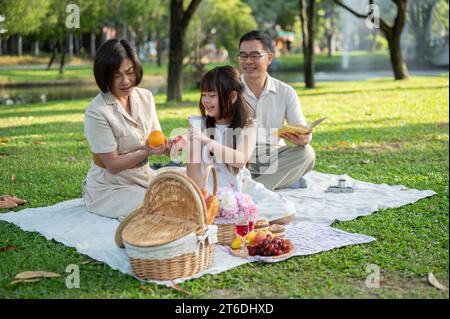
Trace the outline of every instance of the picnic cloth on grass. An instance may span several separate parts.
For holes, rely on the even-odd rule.
[[[37,231],[48,239],[53,239],[67,246],[76,248],[78,252],[105,263],[112,268],[133,276],[125,249],[117,248],[114,239],[114,235],[119,223],[116,219],[112,219],[93,214],[87,212],[82,199],[74,199],[51,206],[40,208],[31,208],[23,210],[18,213],[12,212],[0,215],[0,219],[14,224],[26,231]],[[320,225],[307,222],[296,222],[286,226],[286,235],[292,242],[296,249],[292,255],[287,257],[308,255],[349,245],[359,244],[371,242],[374,238],[364,235],[348,233],[325,225]],[[192,278],[197,278],[206,274],[216,274],[265,257],[256,257],[251,260],[233,256],[229,254],[229,248],[224,246],[216,246],[214,264],[208,269],[189,278],[182,278],[174,280],[176,284]],[[147,281],[165,285],[172,286],[171,281]]]
[[[361,216],[369,215],[380,209],[394,208],[413,203],[419,200],[437,194],[432,190],[418,190],[409,188],[402,185],[391,186],[386,184],[375,184],[362,181],[356,180],[347,175],[339,175],[327,174],[316,171],[312,171],[304,176],[307,183],[307,188],[283,189],[275,191],[283,195],[294,203],[296,208],[296,220],[303,221],[307,221],[320,224],[330,225],[337,220],[342,221],[351,220]],[[329,186],[337,186],[339,178],[343,178],[347,181],[347,185],[353,187],[354,193],[327,193],[325,192]]]
[[[375,239],[365,235],[348,233],[328,226],[327,224],[337,219],[346,220],[369,214],[380,208],[397,207],[405,204],[412,203],[422,198],[436,194],[432,191],[421,191],[409,189],[403,186],[378,185],[357,181],[347,177],[349,184],[355,188],[355,193],[349,194],[335,194],[323,193],[327,187],[335,184],[336,175],[331,175],[316,172],[312,172],[305,176],[308,183],[308,189],[281,190],[289,196],[295,195],[299,208],[296,219],[292,224],[286,226],[287,237],[292,241],[296,248],[293,254],[289,257],[313,254],[349,245],[359,244],[371,242]],[[0,215],[0,220],[14,224],[26,231],[37,231],[48,239],[53,239],[67,246],[76,248],[78,252],[105,263],[114,269],[133,276],[126,252],[115,245],[114,238],[115,231],[119,224],[117,220],[104,217],[94,214],[88,213],[82,199],[73,199],[47,207],[25,209],[17,213],[11,212]],[[216,274],[264,257],[258,257],[247,259],[231,256],[227,247],[217,246],[214,264],[205,271],[197,274],[193,278],[197,278],[206,274]],[[152,281],[161,284],[172,286],[171,281]],[[179,283],[191,278],[174,279],[174,283]],[[312,223],[311,220],[322,223]]]

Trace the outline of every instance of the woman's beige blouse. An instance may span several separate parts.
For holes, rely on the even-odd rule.
[[[107,153],[117,150],[119,155],[137,151],[143,148],[147,137],[152,131],[161,129],[157,115],[153,96],[150,91],[135,87],[130,96],[131,117],[119,103],[112,93],[99,93],[91,103],[85,113],[84,124],[84,132],[89,144],[92,153]],[[83,183],[83,195],[88,211],[108,217],[121,219],[130,213],[142,203],[147,188],[155,173],[148,165],[124,170],[117,174],[113,174],[107,169],[99,167],[92,161],[91,166]]]

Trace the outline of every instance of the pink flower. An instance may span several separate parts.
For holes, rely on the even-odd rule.
[[[219,201],[219,208],[218,217],[228,219],[234,219],[238,217],[244,218],[246,220],[256,220],[258,213],[258,207],[253,203],[252,198],[248,195],[243,194],[239,192],[234,191],[230,188],[222,188],[218,190],[216,195]]]

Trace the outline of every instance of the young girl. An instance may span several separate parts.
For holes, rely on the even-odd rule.
[[[218,187],[228,187],[240,192],[250,195],[259,209],[259,217],[269,219],[270,221],[283,220],[295,214],[294,204],[280,195],[265,188],[263,184],[254,181],[246,166],[250,160],[256,144],[257,125],[253,117],[253,111],[243,97],[244,87],[240,80],[238,71],[229,65],[215,68],[205,74],[201,82],[201,96],[199,107],[202,115],[189,117],[190,127],[188,137],[187,156],[188,154],[187,174],[201,187],[203,173],[206,166],[213,164],[218,176]],[[208,181],[207,189],[212,192],[212,180]]]

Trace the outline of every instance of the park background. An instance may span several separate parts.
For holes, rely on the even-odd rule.
[[[229,64],[238,66],[238,42],[241,35],[253,29],[265,30],[272,36],[276,50],[270,74],[292,85],[297,92],[308,122],[324,116],[329,120],[316,128],[313,144],[317,154],[316,171],[337,174],[348,174],[354,178],[374,183],[399,184],[418,189],[433,189],[438,195],[398,209],[387,209],[353,221],[333,223],[334,227],[375,237],[377,241],[368,245],[349,247],[269,265],[249,264],[215,276],[208,275],[181,285],[176,289],[141,283],[54,241],[48,241],[39,234],[23,232],[13,225],[0,222],[0,294],[0,298],[181,298],[448,298],[448,290],[435,288],[427,279],[431,272],[448,288],[448,135],[449,131],[448,60],[448,0],[380,0],[376,1],[288,0],[86,0],[72,1],[50,0],[0,0],[0,194],[12,194],[29,200],[27,207],[42,207],[81,196],[81,183],[89,167],[91,155],[83,133],[83,114],[90,101],[98,92],[92,72],[92,59],[99,46],[110,37],[128,38],[136,48],[144,68],[144,79],[140,86],[151,90],[155,95],[159,119],[167,135],[175,128],[187,126],[187,115],[196,114],[199,97],[198,83],[203,73],[215,66]],[[27,284],[9,285],[13,277],[21,271],[42,269],[63,273],[67,264],[79,264],[82,272],[80,289],[67,289],[62,278]],[[370,290],[365,284],[368,264],[376,264],[381,270],[380,288]]]

